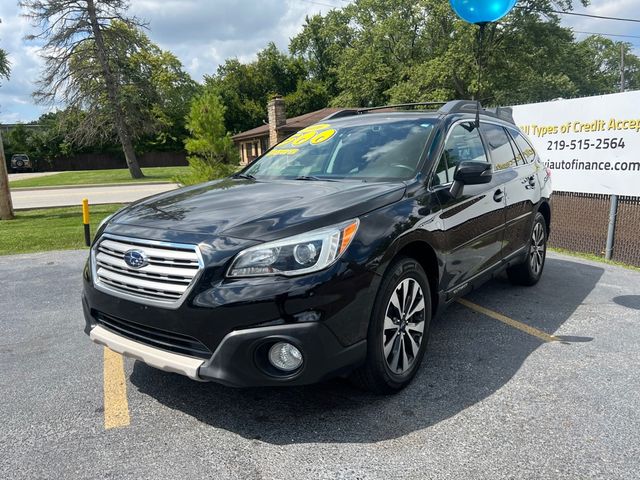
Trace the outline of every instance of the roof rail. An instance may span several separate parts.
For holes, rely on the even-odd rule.
[[[358,108],[349,108],[335,112],[323,118],[322,121],[333,119],[362,114],[369,112],[390,109],[414,107],[425,106],[429,106],[433,107],[445,104],[447,102],[426,102],[412,103],[388,105],[374,107]]]
[[[483,108],[478,101],[462,100],[457,100],[446,103],[438,112],[445,115],[447,114],[464,113],[476,113],[479,106],[480,108],[480,114],[500,119],[510,123],[515,124],[511,107]]]
[[[412,103],[389,105],[356,109],[353,108],[341,110],[327,116],[323,120],[334,119],[349,116],[358,115],[370,112],[388,109],[419,107],[431,107],[440,106],[437,112],[443,115],[447,115],[461,113],[476,113],[479,105],[480,109],[480,114],[500,119],[510,123],[515,124],[512,113],[512,109],[507,107],[483,108],[477,101],[469,100],[455,100],[446,102],[428,102]]]
[[[478,101],[464,100],[454,100],[445,103],[443,107],[439,109],[439,113],[445,114],[464,113],[475,113],[479,105]],[[480,106],[481,110],[482,108],[481,104]]]

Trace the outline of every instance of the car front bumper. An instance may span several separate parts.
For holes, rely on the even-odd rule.
[[[290,326],[264,327],[232,332],[225,337],[219,347],[210,359],[203,359],[177,354],[149,346],[117,334],[99,325],[92,328],[89,335],[91,340],[125,356],[136,359],[161,370],[181,374],[198,381],[212,381],[236,387],[290,385],[301,385],[315,383],[348,372],[363,361],[366,354],[366,341],[364,340],[348,347],[341,346],[335,337],[322,324],[308,324]],[[288,341],[295,344],[304,354],[304,363],[299,370],[290,375],[274,375],[261,365],[255,351],[262,344],[272,344],[273,341]]]
[[[329,270],[313,275],[277,281],[262,279],[233,282],[229,285],[218,284],[206,289],[199,288],[177,309],[166,309],[116,297],[94,288],[89,268],[85,270],[83,307],[86,323],[85,331],[93,341],[122,354],[142,361],[155,368],[184,375],[195,380],[212,381],[238,387],[312,384],[347,373],[364,361],[366,354],[366,332],[379,277],[364,269],[354,272],[345,265],[336,265]],[[269,347],[279,341],[291,342],[302,352],[304,361],[299,369],[289,374],[277,371],[267,360]],[[200,346],[198,356],[171,348],[158,348],[164,337],[178,336]],[[121,326],[127,326],[135,335],[126,330]]]

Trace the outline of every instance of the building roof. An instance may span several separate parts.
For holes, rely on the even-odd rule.
[[[286,120],[286,124],[279,127],[278,130],[282,132],[295,132],[313,124],[334,113],[345,109],[341,108],[324,108],[319,110],[295,117]],[[240,141],[269,135],[269,124],[265,124],[260,126],[237,134],[231,137],[235,141]]]

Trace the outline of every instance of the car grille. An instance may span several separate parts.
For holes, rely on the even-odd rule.
[[[93,251],[96,286],[101,289],[145,303],[177,307],[192,285],[202,266],[197,246],[126,238],[107,234],[100,239]],[[125,262],[125,253],[131,250],[141,251],[149,263],[141,268],[133,268]]]
[[[117,334],[121,335],[135,341],[154,347],[180,354],[184,354],[201,358],[210,358],[212,353],[206,346],[197,340],[186,335],[165,331],[108,315],[97,311],[94,316],[99,324],[112,331]]]

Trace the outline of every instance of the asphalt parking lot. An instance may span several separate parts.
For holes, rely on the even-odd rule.
[[[421,370],[411,387],[394,397],[377,397],[357,391],[341,380],[304,388],[236,390],[214,384],[197,383],[174,374],[158,371],[130,359],[123,360],[126,391],[115,383],[123,398],[105,398],[103,391],[119,362],[85,337],[80,301],[80,272],[87,253],[73,251],[0,257],[0,478],[136,478],[227,478],[450,479],[543,479],[570,478],[637,479],[640,466],[640,273],[554,254],[549,258],[542,281],[535,288],[514,288],[503,278],[496,279],[466,297],[467,305],[455,304],[432,327],[429,349]],[[123,408],[127,418],[115,418],[114,428],[105,428],[106,417]]]

